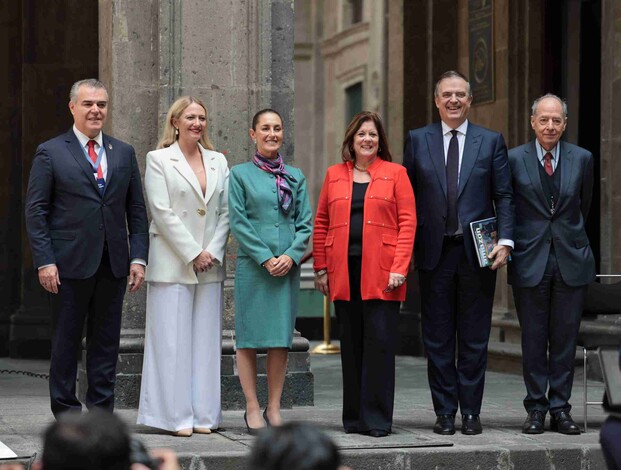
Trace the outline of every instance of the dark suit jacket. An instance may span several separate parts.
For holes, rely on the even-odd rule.
[[[146,261],[148,253],[148,225],[140,175],[133,147],[104,134],[103,139],[108,165],[106,184],[103,196],[99,192],[92,170],[72,128],[67,133],[41,144],[37,149],[30,174],[25,207],[26,227],[32,251],[35,268],[49,264],[56,264],[61,278],[72,279],[83,279],[93,276],[99,267],[105,241],[107,242],[112,272],[117,278],[129,275],[129,259],[140,258]]]
[[[561,173],[560,192],[556,207],[555,214],[551,216],[549,203],[545,198],[539,170],[539,162],[534,141],[509,150],[509,159],[512,176],[516,209],[515,246],[508,268],[509,282],[518,287],[532,287],[538,285],[542,279],[552,242],[564,282],[571,286],[585,285],[595,279],[595,263],[585,228],[585,223],[591,203],[593,183],[593,158],[591,153],[580,147],[559,141]]]
[[[511,178],[508,164],[506,146],[502,135],[468,122],[460,173],[458,192],[458,210],[459,220],[462,226],[467,257],[473,266],[479,267],[470,230],[470,222],[496,216],[498,220],[498,237],[506,239],[513,239],[513,226],[514,210],[512,197]],[[447,188],[444,149],[441,123],[435,123],[425,127],[410,131],[406,139],[403,164],[407,169],[415,193],[418,223],[415,247],[415,261],[419,269],[430,270],[435,268],[440,259],[445,231],[447,210]]]

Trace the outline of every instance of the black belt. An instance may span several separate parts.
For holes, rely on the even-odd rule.
[[[463,234],[458,234],[454,235],[445,235],[444,238],[444,243],[453,243],[451,244],[463,243],[463,238],[464,240]]]

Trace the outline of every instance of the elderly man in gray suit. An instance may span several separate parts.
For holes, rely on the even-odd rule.
[[[546,412],[551,413],[550,429],[565,434],[580,434],[580,429],[571,418],[569,401],[573,383],[573,366],[581,317],[588,284],[595,279],[595,262],[584,226],[591,203],[593,183],[593,157],[589,151],[560,140],[567,123],[567,108],[565,102],[555,95],[547,94],[535,100],[532,107],[531,124],[536,136],[535,140],[509,151],[509,160],[512,176],[516,214],[514,237],[515,246],[508,272],[522,331],[523,374],[527,392],[524,405],[528,413],[522,432],[529,434],[543,433]]]

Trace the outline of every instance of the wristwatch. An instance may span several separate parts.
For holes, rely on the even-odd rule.
[[[327,269],[324,268],[324,269],[319,270],[314,272],[315,277],[319,277],[322,276],[327,273]]]

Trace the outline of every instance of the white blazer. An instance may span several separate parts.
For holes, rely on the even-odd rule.
[[[204,149],[200,144],[206,178],[206,194],[203,196],[198,180],[182,153],[176,142],[170,147],[149,152],[146,157],[145,189],[152,220],[149,231],[150,236],[149,262],[146,274],[146,281],[187,284],[222,282],[225,278],[225,251],[229,230],[228,195],[228,182],[229,172],[226,158],[220,153]],[[195,273],[192,262],[204,249],[212,254],[219,262],[208,271],[203,273]]]

